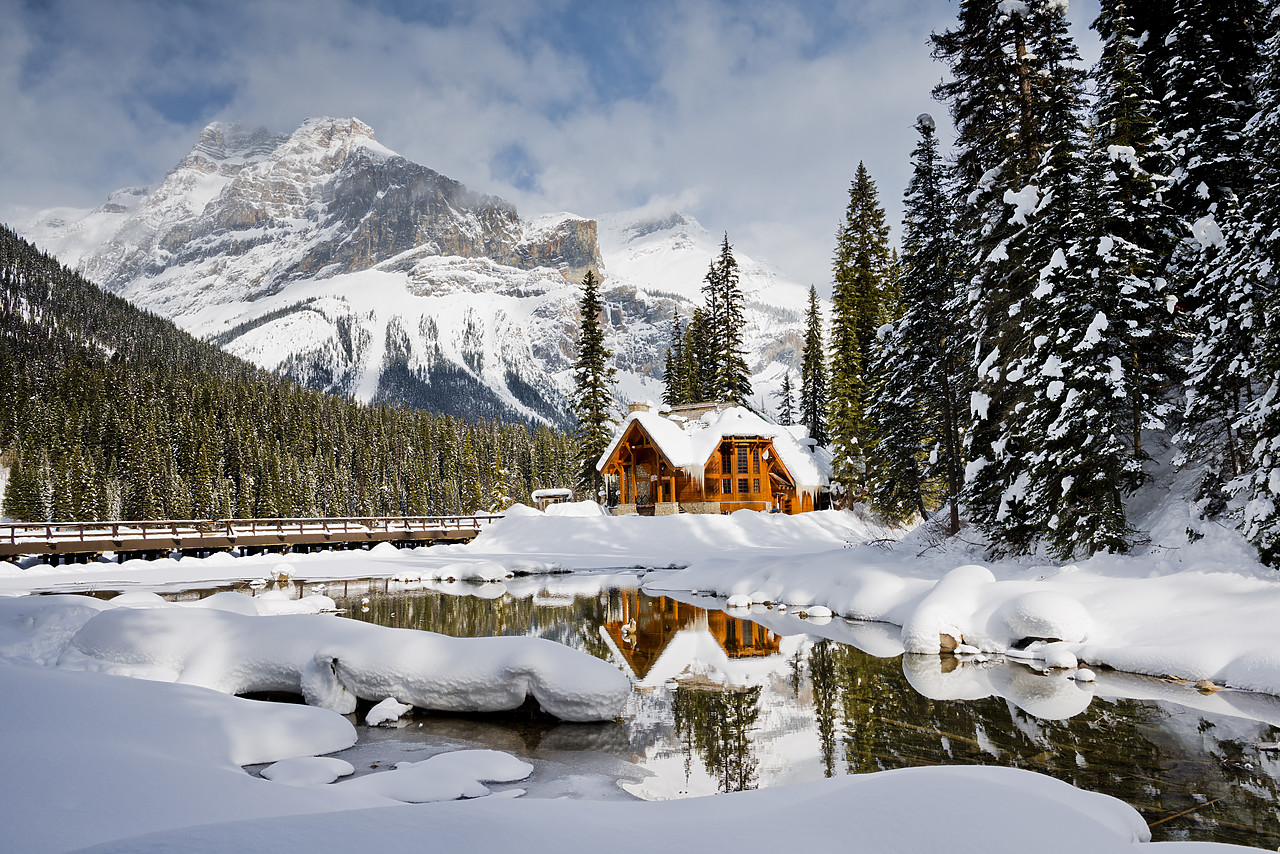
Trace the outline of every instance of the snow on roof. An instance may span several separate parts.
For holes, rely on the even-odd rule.
[[[683,419],[676,415],[672,417],[649,411],[634,411],[624,420],[608,447],[597,462],[596,469],[601,471],[633,423],[639,423],[672,466],[687,469],[704,465],[723,439],[733,437],[770,439],[776,452],[798,486],[826,486],[829,482],[831,471],[831,456],[825,449],[809,450],[804,427],[787,427],[769,422],[744,407],[732,406],[708,411],[699,418]]]

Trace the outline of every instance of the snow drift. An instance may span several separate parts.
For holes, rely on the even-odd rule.
[[[0,600],[0,655],[67,670],[90,671],[206,687],[229,694],[278,691],[302,694],[308,703],[345,714],[354,712],[358,698],[379,702],[390,697],[421,708],[457,712],[485,712],[515,709],[531,697],[544,712],[566,721],[609,720],[620,714],[629,692],[629,682],[613,665],[539,637],[454,638],[416,630],[387,628],[329,615],[293,614],[259,616],[245,614],[241,594],[223,594],[222,608],[156,604],[145,607],[115,607],[87,597],[69,596]]]

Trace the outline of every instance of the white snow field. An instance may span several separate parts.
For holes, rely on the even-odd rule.
[[[729,516],[617,517],[563,505],[553,516],[518,507],[467,546],[275,557],[193,559],[0,570],[0,689],[0,751],[7,771],[0,786],[7,850],[27,852],[292,851],[318,852],[429,847],[432,851],[564,851],[568,846],[650,851],[658,833],[665,848],[766,851],[797,844],[905,851],[1118,852],[1150,839],[1140,815],[1122,802],[1028,772],[996,768],[917,768],[705,798],[653,803],[517,799],[527,764],[495,751],[462,752],[344,780],[344,767],[318,760],[355,742],[353,724],[330,709],[248,701],[222,693],[282,686],[332,708],[347,709],[350,694],[407,705],[435,696],[455,674],[467,682],[463,694],[485,695],[495,672],[530,654],[537,674],[556,669],[557,654],[469,652],[485,645],[449,647],[422,633],[354,624],[323,613],[323,596],[293,602],[225,593],[200,607],[161,604],[148,590],[287,576],[304,582],[375,577],[462,577],[440,569],[461,564],[486,568],[469,587],[496,595],[523,582],[507,573],[649,566],[643,585],[654,592],[710,592],[776,621],[804,612],[820,633],[871,630],[877,647],[935,654],[945,634],[965,653],[1003,652],[1029,657],[1058,676],[1042,704],[1057,718],[1086,697],[1093,675],[1082,663],[1280,694],[1280,583],[1234,532],[1202,526],[1203,539],[1188,544],[1183,530],[1198,525],[1183,506],[1152,517],[1152,547],[1132,556],[1102,555],[1067,566],[982,561],[976,549],[932,544],[925,531],[889,533],[848,512],[828,511],[793,517],[741,512]],[[926,696],[949,697],[1005,693],[975,670],[939,671],[934,655],[908,655],[903,668]],[[581,666],[575,658],[552,695],[594,708],[622,675],[603,661]],[[23,592],[133,589],[110,603],[82,596],[24,597]],[[240,766],[279,762],[277,781],[248,774]],[[1161,842],[1160,849],[1228,850],[1228,845]],[[398,707],[386,703],[375,717],[389,722]],[[1204,701],[1257,696],[1228,690]],[[406,804],[459,796],[463,803]],[[848,624],[840,616],[881,621]]]

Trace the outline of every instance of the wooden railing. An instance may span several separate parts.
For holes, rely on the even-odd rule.
[[[481,527],[502,517],[488,514],[469,516],[311,518],[127,521],[67,523],[0,523],[0,557],[40,554],[78,554],[107,551],[151,551],[169,549],[227,548],[236,546],[263,547],[286,545],[392,541],[433,542],[437,540],[461,541],[475,538]]]

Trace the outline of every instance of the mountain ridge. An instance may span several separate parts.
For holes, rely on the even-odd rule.
[[[375,140],[373,129],[357,119],[309,119],[288,135],[221,121],[207,126],[191,151],[152,188],[120,191],[99,208],[78,215],[65,208],[37,216],[19,230],[108,289],[257,364],[316,388],[365,400],[423,405],[451,414],[529,419],[567,426],[579,280],[588,268],[604,279],[607,340],[617,359],[619,402],[660,397],[660,365],[675,314],[687,318],[700,299],[701,279],[718,243],[694,218],[672,210],[638,211],[591,219],[565,212],[521,220],[514,206],[403,158]],[[762,406],[785,370],[793,369],[806,289],[739,253],[749,308],[748,352]]]

